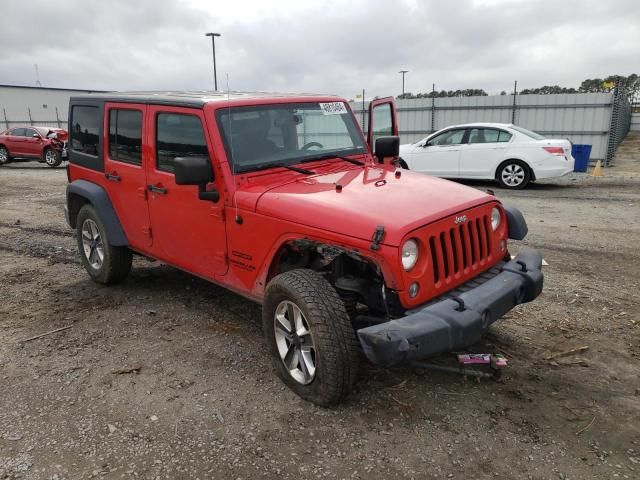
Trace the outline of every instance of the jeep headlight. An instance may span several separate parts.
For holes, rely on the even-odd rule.
[[[500,211],[497,207],[493,207],[491,211],[491,226],[493,231],[496,231],[499,226],[501,222],[501,215]]]
[[[417,261],[418,257],[418,242],[414,239],[408,239],[404,244],[401,251],[402,257],[402,264],[405,271],[410,271],[415,265]]]

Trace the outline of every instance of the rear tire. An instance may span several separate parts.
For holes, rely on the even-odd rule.
[[[6,147],[2,146],[0,146],[0,166],[9,163],[11,159],[8,151]]]
[[[57,150],[50,148],[46,148],[43,153],[43,159],[46,164],[50,167],[54,168],[60,165],[62,161],[61,154]]]
[[[129,274],[132,263],[132,254],[128,247],[115,246],[111,245],[105,228],[94,208],[90,204],[86,204],[80,210],[77,217],[76,226],[78,246],[82,264],[95,282],[103,284],[110,284],[120,282]]]
[[[324,407],[339,403],[349,394],[356,380],[359,367],[359,349],[356,336],[343,303],[333,286],[319,273],[307,269],[297,269],[278,275],[268,284],[265,294],[262,314],[264,334],[269,348],[276,373],[287,386],[303,399]],[[288,321],[293,317],[293,325]]]
[[[519,160],[507,160],[499,166],[496,172],[496,179],[501,187],[508,189],[521,189],[525,188],[532,178],[530,167],[525,163]]]

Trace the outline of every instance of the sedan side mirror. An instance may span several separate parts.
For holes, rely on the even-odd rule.
[[[397,157],[399,154],[399,136],[386,136],[377,138],[375,142],[375,155],[377,158],[379,163],[383,163],[385,157]]]
[[[205,157],[176,157],[173,162],[174,167],[175,181],[177,185],[198,185],[198,196],[200,200],[208,200],[216,203],[219,199],[219,193],[215,188],[212,190],[207,190],[206,185],[214,180],[213,170],[209,158]]]
[[[37,133],[33,133],[32,136],[34,138],[41,138],[39,134]]]

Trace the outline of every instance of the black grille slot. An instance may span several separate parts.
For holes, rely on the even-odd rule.
[[[440,278],[440,274],[439,270],[438,261],[436,250],[435,241],[434,237],[430,237],[429,242],[432,259],[433,270],[434,274],[434,283],[438,282]]]
[[[458,228],[461,239],[462,248],[462,252],[463,268],[465,269],[470,266],[470,257],[468,244],[469,240],[466,234],[464,225],[460,225]]]
[[[446,242],[446,238],[444,232],[440,232],[440,240],[442,252],[442,256],[444,265],[444,278],[445,278],[449,277],[450,273],[449,268],[449,263],[448,258],[449,258],[447,246]]]
[[[456,229],[452,228],[450,231],[451,248],[452,248],[453,257],[454,273],[458,273],[461,269],[459,263],[460,260],[458,254],[458,248],[456,240],[456,234],[455,236]]]

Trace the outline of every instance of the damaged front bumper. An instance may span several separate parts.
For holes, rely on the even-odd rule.
[[[364,353],[371,362],[385,366],[392,366],[442,353],[464,348],[478,341],[489,326],[518,304],[529,302],[534,299],[541,293],[543,284],[543,275],[541,270],[542,256],[537,250],[525,249],[509,262],[500,262],[492,270],[497,270],[495,276],[470,289],[460,288],[448,293],[443,299],[419,308],[408,311],[405,317],[359,329],[357,334]]]

